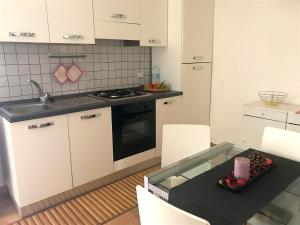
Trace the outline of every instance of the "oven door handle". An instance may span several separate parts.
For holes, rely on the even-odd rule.
[[[122,118],[132,118],[132,117],[141,115],[150,113],[156,111],[152,109],[150,110],[148,110],[140,112],[129,114],[122,116]]]

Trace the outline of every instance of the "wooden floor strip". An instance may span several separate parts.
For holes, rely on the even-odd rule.
[[[103,224],[137,206],[136,191],[136,185],[143,185],[145,175],[157,170],[161,167],[156,166],[122,179],[93,191],[76,198],[68,201],[57,206],[46,210],[34,215],[13,223],[10,225],[85,225],[96,225]]]

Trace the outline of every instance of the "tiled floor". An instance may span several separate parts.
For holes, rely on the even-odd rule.
[[[1,193],[0,191],[0,224],[3,225],[7,225],[11,223],[20,219],[19,215],[14,207],[12,202],[10,198],[7,193]],[[139,217],[138,213],[138,209],[136,208],[125,213],[120,216],[115,218],[104,225],[140,225]]]

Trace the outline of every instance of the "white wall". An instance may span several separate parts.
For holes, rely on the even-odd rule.
[[[258,90],[277,90],[289,92],[287,102],[300,104],[300,0],[215,0],[215,20],[213,77],[211,119],[212,137],[214,142],[229,141],[240,145],[242,126],[242,104],[258,99]]]

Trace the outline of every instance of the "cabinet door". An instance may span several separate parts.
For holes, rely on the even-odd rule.
[[[164,124],[178,124],[182,121],[180,121],[181,101],[181,96],[176,96],[178,97],[173,97],[162,99],[156,100],[156,157],[157,157],[161,155],[162,140],[162,129]]]
[[[102,108],[104,109],[99,109],[69,114],[68,116],[69,124],[69,131],[71,155],[72,166],[73,182],[74,186],[78,186],[102,177],[113,172],[112,126],[111,115],[111,108]]]
[[[210,119],[210,106],[211,84],[211,63],[205,63],[201,64],[183,64],[182,81],[182,88],[183,92],[182,103],[182,122],[189,124],[198,124],[209,125]]]
[[[264,130],[265,127],[272,127],[276,128],[285,129],[285,123],[266,119],[248,116],[244,116],[243,119],[243,126],[242,137],[243,135],[242,143],[242,147],[246,149],[251,148],[260,149]]]
[[[14,195],[17,196],[16,200],[18,205],[22,207],[39,201],[68,190],[72,188],[72,182],[70,158],[68,131],[68,124],[66,114],[61,116],[58,116],[32,120],[13,123],[6,122],[6,133],[8,133],[8,141],[9,151],[13,157],[11,164],[15,166],[15,171],[14,175],[16,178],[16,185],[14,188],[18,193]]]
[[[141,3],[141,37],[140,46],[167,46],[168,12],[168,0],[141,0],[140,5]]]
[[[287,124],[286,129],[287,130],[296,132],[300,133],[300,125],[291,124]]]
[[[57,0],[46,0],[47,4],[48,19],[49,23],[50,41],[52,43],[72,43],[91,44],[95,43],[94,31],[93,18],[93,11],[92,0],[63,0],[65,1]]]
[[[94,14],[95,21],[117,22],[126,23],[134,23],[138,24],[140,23],[139,14],[139,0],[93,0]]]
[[[0,0],[0,41],[15,42],[49,42],[49,38],[48,25],[47,18],[46,5],[44,0]]]
[[[200,62],[211,62],[212,58],[213,29],[213,24],[214,0],[184,0],[183,13],[183,63]]]

